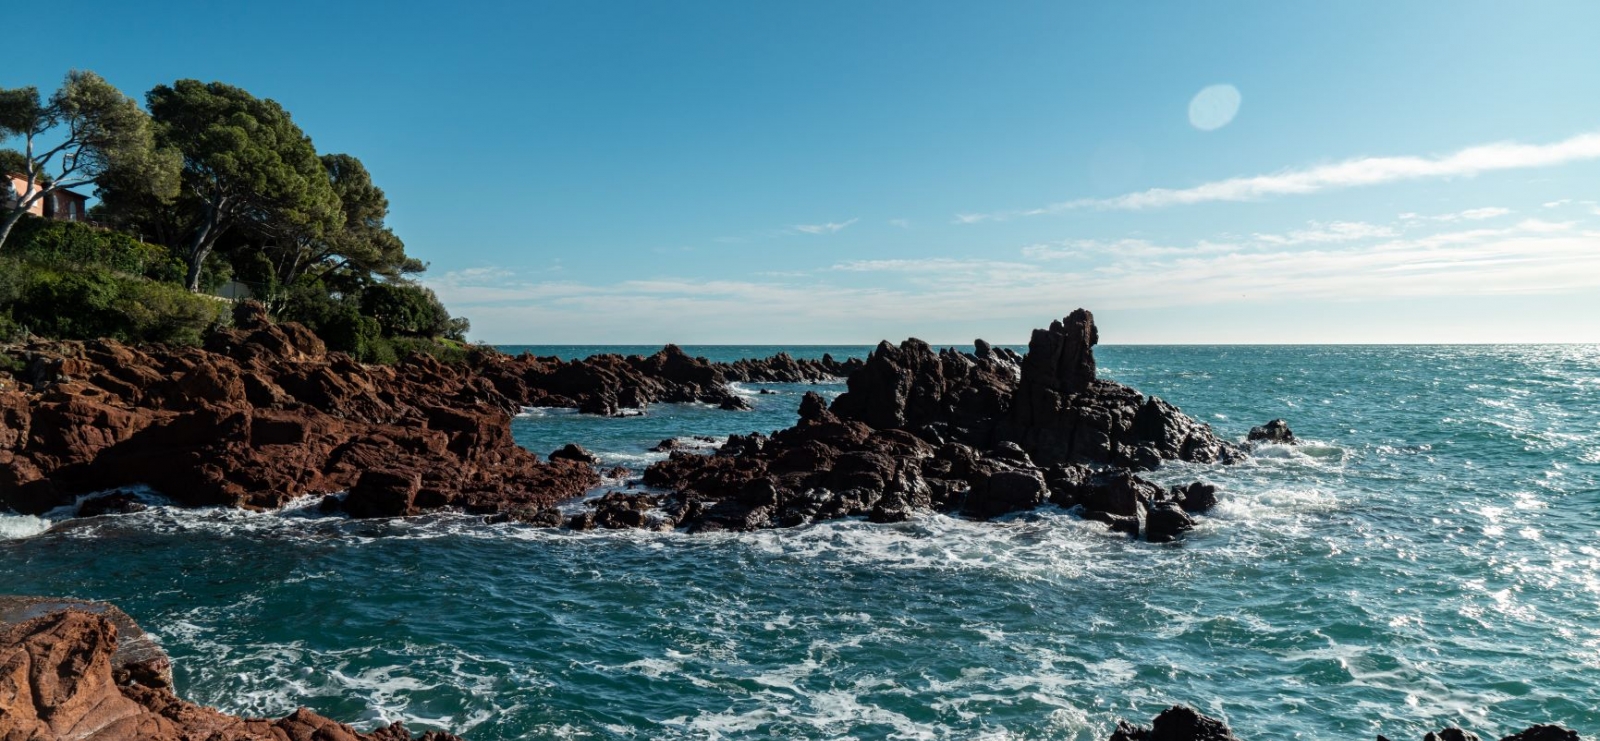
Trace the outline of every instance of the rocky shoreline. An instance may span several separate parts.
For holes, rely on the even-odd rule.
[[[130,347],[113,341],[35,343],[0,353],[0,507],[31,515],[74,504],[85,495],[139,485],[152,487],[182,507],[217,506],[271,509],[303,496],[352,492],[340,505],[356,516],[402,515],[447,508],[482,514],[535,511],[581,495],[601,482],[592,465],[570,458],[541,461],[511,440],[510,418],[525,407],[554,406],[610,414],[662,402],[700,402],[728,409],[744,409],[747,402],[728,385],[737,380],[821,381],[853,370],[860,361],[796,360],[787,355],[720,366],[690,357],[672,345],[649,357],[603,355],[576,361],[481,352],[464,365],[447,365],[418,354],[393,367],[363,366],[341,353],[328,353],[320,339],[295,323],[272,324],[256,305],[242,303],[233,327],[213,333],[205,348]],[[111,513],[138,504],[128,495],[90,504],[88,514]]]
[[[30,515],[74,505],[78,515],[114,514],[143,506],[124,487],[149,486],[179,505],[273,509],[306,495],[326,495],[325,507],[357,517],[404,516],[447,509],[548,526],[709,530],[787,527],[845,516],[897,522],[925,510],[985,519],[1050,503],[1074,508],[1119,530],[1158,541],[1174,539],[1215,502],[1215,489],[1203,483],[1165,489],[1135,475],[1168,459],[1229,463],[1246,452],[1164,402],[1095,376],[1093,345],[1099,340],[1091,314],[1082,310],[1035,333],[1026,357],[979,341],[973,354],[934,350],[919,340],[880,345],[866,360],[797,360],[785,354],[722,365],[691,357],[672,345],[649,357],[602,355],[576,361],[481,352],[460,366],[417,355],[394,367],[369,367],[333,352],[298,324],[272,324],[255,304],[241,304],[234,328],[217,331],[203,348],[128,347],[111,341],[38,343],[7,354],[12,372],[0,379],[0,505]],[[731,382],[820,382],[843,374],[850,389],[829,407],[817,394],[806,395],[797,425],[770,435],[735,436],[709,455],[677,450],[635,479],[653,490],[608,492],[575,517],[558,509],[601,485],[594,458],[574,444],[541,460],[511,439],[510,416],[526,406],[562,406],[605,415],[667,402],[698,402],[734,410],[746,406]]]
[[[79,516],[118,513],[143,506],[125,487],[148,486],[179,505],[273,509],[310,494],[325,496],[324,507],[358,517],[389,517],[452,510],[545,526],[714,530],[790,527],[846,516],[898,522],[924,511],[987,519],[1052,503],[1156,543],[1176,539],[1216,502],[1217,490],[1204,482],[1164,488],[1136,475],[1169,460],[1230,463],[1247,455],[1247,446],[1226,441],[1168,403],[1096,376],[1093,348],[1099,337],[1091,315],[1082,309],[1034,334],[1025,357],[978,340],[974,354],[934,350],[921,340],[879,345],[866,360],[797,360],[785,354],[722,365],[691,357],[672,345],[651,356],[602,355],[575,361],[481,352],[459,366],[418,355],[392,367],[368,367],[327,349],[299,325],[271,323],[256,305],[245,303],[231,328],[214,333],[204,348],[133,348],[109,341],[35,344],[8,353],[12,374],[0,377],[0,505],[30,515],[74,505]],[[729,385],[737,381],[819,382],[845,373],[849,390],[829,405],[815,393],[804,397],[796,426],[770,434],[735,436],[708,455],[678,449],[631,480],[650,489],[605,492],[575,516],[561,509],[602,484],[595,457],[573,444],[541,460],[511,439],[511,415],[528,406],[560,406],[609,415],[664,402],[698,402],[736,410],[746,403]],[[1270,434],[1292,442],[1287,426],[1278,420]]]

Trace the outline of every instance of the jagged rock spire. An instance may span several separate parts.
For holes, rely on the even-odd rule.
[[[1029,351],[1024,360],[1022,374],[1023,385],[1046,389],[1065,395],[1086,392],[1096,378],[1096,366],[1092,348],[1099,340],[1092,313],[1080,307],[1062,320],[1053,321],[1048,329],[1034,329],[1029,345]]]

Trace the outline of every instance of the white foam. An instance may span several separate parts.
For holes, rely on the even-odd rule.
[[[54,523],[50,520],[36,516],[5,513],[0,513],[0,540],[11,540],[32,537],[46,532]]]
[[[569,416],[579,414],[579,409],[571,407],[522,407],[519,413],[515,416],[521,418],[533,418],[555,416]]]

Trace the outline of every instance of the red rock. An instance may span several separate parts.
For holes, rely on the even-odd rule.
[[[41,383],[0,390],[0,506],[36,514],[72,501],[77,495],[136,484],[147,484],[181,505],[276,508],[301,495],[335,493],[355,486],[368,471],[414,471],[426,479],[409,501],[364,509],[355,496],[357,511],[385,514],[440,507],[463,507],[492,512],[503,506],[546,506],[579,495],[600,482],[592,468],[543,463],[511,439],[509,410],[526,402],[501,396],[494,384],[470,371],[414,359],[397,368],[366,368],[342,354],[330,354],[300,326],[273,325],[246,309],[239,328],[216,332],[204,350],[153,347],[139,350],[108,341],[44,343],[26,348]],[[494,368],[516,368],[516,362],[485,353]]]
[[[414,514],[415,499],[421,488],[422,478],[420,473],[415,471],[391,471],[369,470],[361,474],[355,486],[351,488],[344,504],[344,509],[355,517],[395,517]]]
[[[281,720],[243,719],[180,700],[162,680],[159,662],[165,660],[118,661],[119,630],[113,616],[69,608],[11,624],[0,624],[0,739],[36,741],[190,741],[412,741],[413,736],[397,724],[365,734],[302,708]],[[421,738],[431,741],[461,741],[456,737],[434,731]]]

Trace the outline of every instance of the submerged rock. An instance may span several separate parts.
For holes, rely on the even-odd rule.
[[[549,454],[549,460],[566,460],[575,461],[592,465],[600,464],[600,458],[578,444],[569,444]]]
[[[1108,741],[1239,741],[1223,721],[1203,714],[1187,706],[1175,705],[1161,712],[1149,726],[1138,726],[1123,720],[1119,721]],[[1504,737],[1499,741],[1579,741],[1580,737],[1576,732],[1558,725],[1535,725],[1521,732]],[[1422,741],[1481,741],[1477,735],[1456,727],[1449,727],[1437,732],[1427,733]],[[1378,734],[1377,741],[1390,741],[1387,737]]]
[[[76,514],[79,517],[94,517],[99,516],[137,513],[149,508],[136,493],[125,491],[116,491],[88,499],[79,504]]]
[[[1247,435],[1247,440],[1251,442],[1263,442],[1293,445],[1297,444],[1297,440],[1286,421],[1280,418],[1272,420],[1264,425],[1253,427]]]

